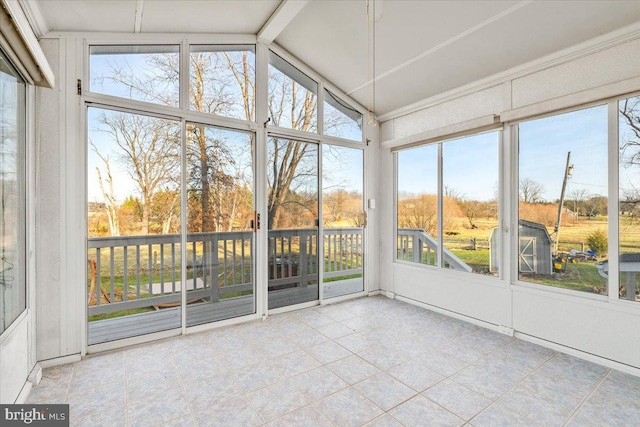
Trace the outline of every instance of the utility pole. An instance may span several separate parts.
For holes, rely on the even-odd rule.
[[[561,220],[562,211],[566,187],[568,179],[572,176],[574,167],[570,163],[571,152],[569,150],[567,157],[564,176],[560,199],[558,209],[557,217],[554,228],[554,253],[557,253],[558,249],[559,233],[559,228]]]

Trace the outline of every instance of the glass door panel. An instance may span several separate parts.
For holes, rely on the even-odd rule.
[[[188,200],[187,237],[187,326],[195,325],[255,313],[254,250],[254,233],[252,227],[254,215],[254,187],[253,158],[254,134],[222,129],[196,124],[187,124],[187,196]]]
[[[638,184],[640,180],[640,153],[638,149],[640,145],[640,97],[622,99],[618,104],[619,118],[619,200],[619,257],[618,261],[619,275],[619,298],[631,301],[640,302],[640,241],[640,188]],[[589,243],[592,247],[600,242],[605,252],[606,236],[592,236]],[[598,264],[598,272],[603,276],[608,276],[609,262],[606,260]]]
[[[364,250],[363,237],[365,224],[363,186],[363,151],[359,149],[327,145],[323,147],[323,240],[324,250],[323,299],[360,292],[364,290],[363,269],[363,254]]]
[[[181,327],[181,305],[180,188],[180,123],[173,120],[91,107],[88,111],[88,158],[87,171],[88,193],[88,252],[87,259],[88,275],[88,341],[89,345]]]
[[[270,137],[268,144],[268,268],[269,273],[268,288],[269,309],[319,300],[318,286],[318,148],[317,144],[274,137]]]

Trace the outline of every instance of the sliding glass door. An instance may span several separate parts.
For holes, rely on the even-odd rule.
[[[268,162],[267,166],[268,188],[268,308],[272,309],[312,301],[319,300],[318,282],[318,146],[312,143],[275,137],[271,137],[268,142]]]
[[[254,232],[251,224],[254,214],[253,133],[234,131],[197,124],[186,124],[186,138],[182,138],[180,121],[146,115],[91,107],[88,111],[88,275],[88,341],[90,345],[182,327],[182,290],[186,290],[187,326],[254,313]],[[182,140],[186,140],[186,194],[182,194]],[[186,200],[186,237],[182,233],[182,200]]]
[[[322,291],[325,299],[364,291],[363,265],[364,243],[364,229],[366,225],[366,217],[364,211],[363,158],[364,150],[338,146],[324,145],[323,150],[322,174],[323,180],[323,248],[324,270]]]
[[[181,277],[180,196],[181,162],[180,121],[157,117],[92,107],[88,111],[88,258],[88,341],[89,345],[181,327],[181,287],[191,285]]]
[[[254,232],[252,226],[254,214],[254,189],[253,156],[254,134],[195,124],[187,124],[187,244],[186,248],[187,262],[187,326],[199,324],[254,313]]]

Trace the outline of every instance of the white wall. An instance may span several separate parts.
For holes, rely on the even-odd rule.
[[[37,154],[36,213],[36,251],[38,280],[36,285],[37,351],[37,360],[45,360],[80,353],[82,344],[83,317],[82,302],[84,295],[82,288],[74,278],[74,272],[78,272],[77,263],[82,263],[87,254],[78,257],[79,246],[85,245],[76,238],[84,234],[82,214],[84,208],[78,209],[78,203],[85,199],[80,195],[85,191],[83,180],[78,180],[84,167],[84,161],[78,154],[78,136],[81,132],[78,122],[79,116],[79,97],[75,93],[75,81],[82,77],[74,65],[78,44],[75,40],[44,39],[41,44],[55,75],[57,83],[56,89],[38,88]]]
[[[33,365],[30,363],[29,356],[30,351],[29,336],[31,332],[31,317],[28,312],[18,318],[2,336],[0,339],[0,403],[14,403],[25,383]]]
[[[513,73],[511,79],[498,79],[474,92],[468,89],[460,96],[451,95],[445,101],[422,104],[427,106],[417,111],[387,120],[381,126],[382,144],[381,157],[381,287],[397,295],[498,326],[513,328],[521,336],[544,341],[550,346],[560,345],[567,351],[577,350],[585,357],[593,355],[632,367],[640,369],[640,303],[594,298],[553,288],[543,289],[510,283],[511,270],[503,272],[503,279],[494,279],[478,275],[437,269],[394,261],[394,221],[393,156],[388,148],[397,145],[399,138],[404,142],[418,142],[421,134],[484,117],[503,114],[507,117],[515,110],[538,114],[565,107],[573,100],[584,102],[640,90],[640,37],[615,44],[611,43],[591,46],[588,51],[567,51],[567,59],[563,61],[556,58],[553,66],[539,66],[537,70],[526,73]],[[509,146],[503,152],[504,170],[509,172]],[[515,223],[507,207],[504,211],[505,224]],[[505,124],[505,143],[509,144],[508,123]],[[504,191],[508,191],[511,180],[504,180]],[[503,206],[509,203],[509,198],[502,198]],[[532,64],[527,68],[535,69],[538,65]],[[549,63],[542,59],[538,64]]]

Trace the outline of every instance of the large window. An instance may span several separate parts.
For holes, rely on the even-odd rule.
[[[445,256],[445,267],[457,259],[471,268],[476,273],[496,275],[499,273],[500,237],[498,230],[498,183],[499,179],[498,132],[493,132],[447,142],[443,144],[443,235],[444,249],[456,258]]]
[[[620,200],[619,213],[619,269],[620,273],[619,294],[621,298],[633,301],[640,301],[640,287],[638,283],[640,268],[640,96],[619,101],[619,112],[619,196]],[[603,269],[607,269],[608,265],[603,262]]]
[[[438,242],[438,161],[438,146],[434,144],[401,151],[397,155],[397,237],[398,241],[397,252],[397,259],[432,265],[437,265]]]
[[[307,132],[317,132],[317,97],[318,87],[317,83],[299,70],[271,51],[269,57],[269,79],[268,112],[272,125]]]
[[[323,202],[322,209],[324,269],[323,280],[323,298],[327,298],[364,291],[363,272],[364,260],[364,228],[366,224],[366,217],[364,213],[364,150],[327,144],[323,146],[322,176]]]
[[[254,257],[252,221],[254,217],[254,183],[253,162],[254,134],[195,124],[187,124],[187,253],[188,277],[195,281],[195,289],[189,289],[188,300],[198,299],[198,303],[189,304],[187,308],[187,326],[219,320],[229,316],[228,311],[232,306],[236,316],[255,313],[254,294],[254,268],[252,264]]]
[[[401,151],[397,154],[397,251],[397,259],[487,275],[499,275],[500,240],[498,231],[498,189],[499,173],[498,150],[498,132],[487,133]],[[441,249],[439,244],[441,238],[444,244]],[[437,164],[442,164],[440,172]]]
[[[245,120],[253,121],[255,113],[255,55],[253,46],[218,46],[196,45],[190,47],[190,84],[189,93],[191,109],[197,111]]]
[[[519,167],[518,278],[523,281],[593,293],[606,293],[607,281],[597,261],[607,258],[608,233],[607,228],[608,222],[607,107],[604,105],[522,123],[518,126],[519,140]]]
[[[333,136],[353,140],[362,141],[362,135],[363,115],[358,111],[339,98],[331,92],[325,89],[324,92],[324,108],[323,131],[324,135]]]
[[[26,230],[25,225],[25,120],[26,116],[25,103],[25,84],[6,57],[0,51],[0,196],[1,200],[0,211],[0,333],[7,329],[11,324],[26,308],[25,245]]]
[[[199,283],[189,276],[185,279],[181,274],[181,240],[175,233],[180,233],[180,174],[180,122],[150,116],[91,107],[88,111],[88,257],[88,283],[89,345],[97,343],[180,327],[180,303],[182,285],[192,291]],[[138,328],[133,332],[121,324],[108,323],[109,318],[130,316],[138,322]]]
[[[166,46],[150,45],[124,46],[90,46],[90,88],[92,92],[121,97],[134,100],[155,103],[175,107],[179,107],[179,46],[175,45]]]

